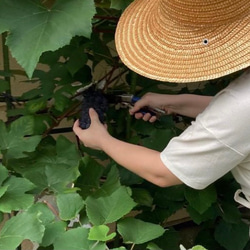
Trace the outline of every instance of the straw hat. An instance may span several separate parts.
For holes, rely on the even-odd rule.
[[[134,0],[124,12],[119,20],[115,36],[116,46],[119,55],[124,64],[134,71],[146,77],[162,81],[179,82],[194,82],[217,78],[250,66],[250,0]]]

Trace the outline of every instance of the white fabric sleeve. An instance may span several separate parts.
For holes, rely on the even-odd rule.
[[[165,166],[184,183],[189,186],[196,189],[202,189],[218,179],[228,172],[237,167],[250,153],[250,139],[249,128],[250,106],[250,72],[239,78],[215,96],[209,105],[181,135],[172,139],[167,146],[161,153],[161,159]]]
[[[160,155],[162,161],[167,168],[184,183],[189,186],[196,189],[203,189],[224,175],[237,165],[242,159],[243,155],[238,153],[215,138],[213,134],[203,127],[201,123],[195,121],[191,126],[184,131],[180,136],[173,138],[165,149]]]

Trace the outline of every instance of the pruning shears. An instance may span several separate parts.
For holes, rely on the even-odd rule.
[[[140,100],[142,98],[131,94],[120,94],[122,95],[117,95],[109,96],[108,94],[107,98],[109,102],[121,103],[121,107],[128,108],[132,108],[136,102]],[[149,113],[153,116],[156,116],[157,119],[166,114],[165,110],[155,107],[145,107],[137,111],[143,114]],[[173,120],[177,123],[181,122],[183,121],[183,117],[179,115],[173,115]]]
[[[136,102],[140,100],[141,98],[137,96],[135,96],[131,94],[123,94],[119,95],[108,95],[106,96],[107,98],[110,103],[120,103],[121,105],[121,107],[125,107],[132,108]],[[162,115],[166,115],[165,111],[159,108],[156,108],[147,107],[140,109],[140,111],[137,111],[143,114],[149,113],[153,116],[156,116],[157,118]]]

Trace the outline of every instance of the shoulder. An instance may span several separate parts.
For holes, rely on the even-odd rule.
[[[250,114],[250,67],[244,73],[234,80],[224,89],[214,96],[204,113],[205,115],[213,113],[221,117],[225,116],[225,118],[232,115],[239,116],[245,116],[245,114]],[[247,116],[247,121],[249,118]]]
[[[249,92],[245,92],[245,91],[250,89],[250,67],[249,67],[237,78],[229,84],[229,86],[224,90],[234,91],[239,94],[250,94]]]
[[[234,81],[226,88],[217,94],[213,99],[206,109],[197,117],[197,121],[199,122],[209,131],[220,141],[224,144],[235,149],[243,154],[249,154],[250,150],[250,138],[247,134],[249,130],[250,108],[250,72],[248,71]]]

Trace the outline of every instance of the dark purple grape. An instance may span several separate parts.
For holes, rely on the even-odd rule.
[[[99,119],[103,124],[105,121],[105,112],[106,114],[108,108],[108,104],[107,100],[100,90],[95,90],[92,88],[87,89],[89,90],[84,91],[83,95],[83,99],[81,111],[81,115],[79,120],[81,129],[86,129],[90,126],[91,122],[89,115],[89,110],[90,108],[94,108],[97,113],[99,117]]]

